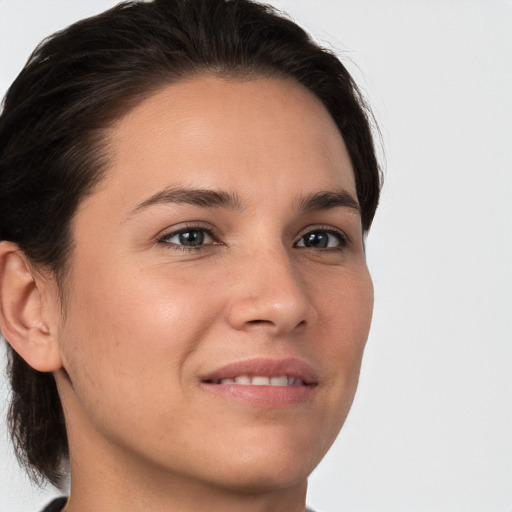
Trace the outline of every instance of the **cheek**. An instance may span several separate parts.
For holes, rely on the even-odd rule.
[[[308,287],[311,291],[318,314],[318,328],[328,330],[328,345],[334,350],[341,350],[361,354],[367,338],[372,317],[374,296],[372,281],[366,265],[362,265],[348,269],[341,269],[338,275],[331,275],[324,279],[318,276],[313,276],[308,283]]]
[[[322,361],[326,366],[326,381],[332,392],[332,401],[338,403],[331,403],[331,411],[344,417],[352,401],[357,386],[362,358],[370,327],[373,309],[373,286],[371,278],[366,267],[362,267],[344,273],[339,280],[331,279],[328,286],[315,288],[316,303],[319,311],[318,330],[322,349],[321,354],[317,353],[314,357],[322,357]]]
[[[352,380],[353,389],[354,393],[359,376],[361,361],[368,336],[372,318],[374,297],[372,280],[366,268],[361,272],[354,279],[348,282],[344,290],[345,299],[341,311],[339,311],[341,331],[340,342],[344,355],[347,366],[346,370],[348,378]]]
[[[205,337],[220,313],[215,298],[198,282],[183,279],[175,275],[171,278],[164,268],[145,273],[111,272],[107,275],[94,274],[94,279],[75,279],[66,322],[61,335],[67,370],[74,384],[87,394],[84,398],[92,403],[99,396],[106,409],[116,410],[122,404],[118,397],[123,396],[124,405],[140,408],[141,404],[151,402],[165,384],[170,389],[178,390],[183,376],[184,363]]]

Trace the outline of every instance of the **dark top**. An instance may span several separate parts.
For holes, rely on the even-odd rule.
[[[67,501],[67,497],[59,497],[54,500],[44,508],[42,512],[60,512],[63,508],[65,505]]]

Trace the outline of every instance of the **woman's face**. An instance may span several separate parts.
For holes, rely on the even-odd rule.
[[[88,460],[144,464],[145,470],[229,488],[284,487],[303,482],[330,447],[345,419],[354,395],[372,311],[372,285],[365,260],[352,166],[342,139],[331,117],[317,99],[295,83],[277,79],[225,80],[208,77],[169,86],[136,107],[110,130],[112,155],[109,173],[93,194],[81,203],[73,223],[75,243],[66,286],[66,314],[57,331],[65,372],[59,370],[56,375],[67,418],[71,445],[85,450]]]

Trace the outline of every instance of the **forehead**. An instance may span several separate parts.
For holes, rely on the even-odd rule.
[[[238,196],[246,194],[267,195],[270,201],[276,190],[292,195],[303,195],[312,191],[343,188],[355,194],[353,170],[342,138],[332,118],[319,100],[300,85],[288,80],[269,78],[261,78],[250,80],[228,80],[212,77],[204,77],[168,86],[144,101],[122,118],[112,127],[109,138],[112,151],[111,162],[104,189],[108,189],[111,207],[116,196],[125,209],[145,195],[152,195],[160,189],[174,185],[236,190]]]

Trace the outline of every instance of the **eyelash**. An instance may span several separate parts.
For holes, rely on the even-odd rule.
[[[213,245],[223,245],[221,242],[217,241],[217,238],[210,228],[204,225],[198,224],[191,224],[167,233],[158,239],[158,243],[166,246],[167,248],[180,251],[187,252],[202,250],[206,247]],[[194,231],[205,233],[215,241],[210,244],[194,246],[189,246],[177,244],[168,241],[171,237]]]
[[[296,245],[308,235],[315,233],[325,233],[332,236],[336,238],[339,244],[337,247],[331,247],[316,249],[318,250],[342,252],[349,245],[350,241],[347,235],[343,232],[339,230],[333,228],[329,226],[315,226],[307,230],[294,245],[294,247],[299,247]],[[308,248],[307,246],[299,246],[301,247]],[[314,249],[314,248],[308,247]]]
[[[170,249],[187,252],[197,251],[213,245],[225,245],[218,239],[210,228],[204,225],[198,224],[191,224],[165,234],[157,240],[158,243],[165,246]],[[325,233],[334,236],[340,245],[336,247],[330,247],[320,248],[316,250],[334,251],[341,252],[349,245],[350,241],[346,234],[329,226],[316,226],[311,228],[300,237],[298,241],[294,243],[294,247],[300,247],[314,249],[314,247],[309,247],[305,245],[300,246],[296,245],[308,235],[315,233]],[[214,239],[213,243],[203,244],[196,246],[188,246],[181,244],[177,244],[169,241],[170,238],[193,231],[200,232]]]

